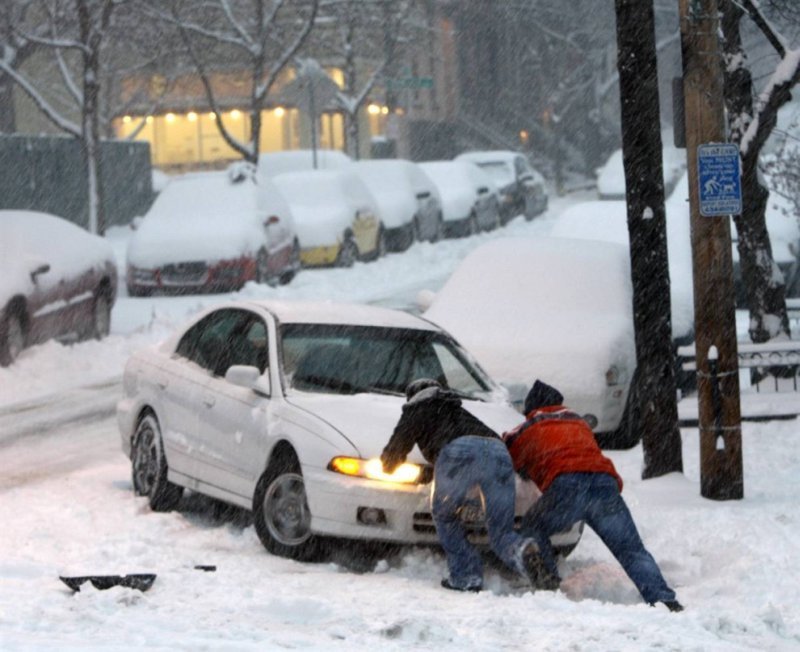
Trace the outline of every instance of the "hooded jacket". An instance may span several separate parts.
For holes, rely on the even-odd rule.
[[[559,475],[566,473],[607,473],[615,478],[621,492],[623,483],[611,460],[604,456],[597,444],[591,429],[583,418],[562,405],[548,405],[529,412],[527,421],[503,436],[511,455],[515,470],[524,472],[544,492]]]
[[[434,465],[442,448],[456,438],[469,435],[496,438],[500,436],[461,406],[461,399],[455,393],[436,387],[430,387],[420,391],[403,405],[401,417],[381,455],[384,470],[389,473],[405,460],[416,443],[427,461]]]

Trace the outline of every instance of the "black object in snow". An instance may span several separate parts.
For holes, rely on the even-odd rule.
[[[152,585],[156,578],[156,574],[129,574],[124,576],[118,575],[103,575],[68,577],[60,576],[60,578],[70,589],[79,593],[81,585],[88,581],[98,590],[105,590],[115,586],[121,586],[136,589],[142,591],[147,591]]]

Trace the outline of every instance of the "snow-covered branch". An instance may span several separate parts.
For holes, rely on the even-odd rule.
[[[12,67],[4,60],[0,58],[0,70],[12,78],[41,111],[56,127],[76,137],[81,137],[81,127],[63,116],[50,104],[28,79]]]

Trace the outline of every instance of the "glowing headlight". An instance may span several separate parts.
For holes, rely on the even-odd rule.
[[[390,474],[384,472],[380,459],[374,458],[369,460],[347,457],[336,457],[328,464],[328,470],[346,475],[390,482],[411,484],[419,482],[422,475],[422,466],[411,463],[404,463],[399,466]]]

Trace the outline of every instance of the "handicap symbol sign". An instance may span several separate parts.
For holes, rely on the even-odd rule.
[[[739,147],[734,144],[718,143],[720,144],[706,144],[698,146],[698,175],[700,206],[700,212],[702,216],[714,216],[738,214],[742,212],[742,202]]]

